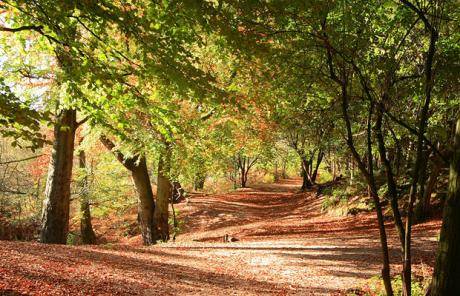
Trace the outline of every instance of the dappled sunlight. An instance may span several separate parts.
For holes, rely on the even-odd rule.
[[[244,191],[227,195],[196,196],[190,205],[180,204],[184,217],[193,217],[184,233],[178,237],[177,241],[150,247],[115,244],[81,247],[40,245],[35,243],[0,242],[0,251],[7,256],[0,257],[0,274],[7,282],[0,282],[7,289],[20,282],[24,291],[63,293],[70,291],[75,295],[114,293],[140,295],[152,293],[199,295],[208,290],[218,294],[233,293],[239,295],[281,294],[286,293],[324,295],[330,295],[354,287],[359,283],[379,273],[381,256],[376,226],[371,217],[371,213],[355,217],[329,217],[320,213],[320,203],[314,203],[311,193],[298,194],[293,191],[285,191],[282,195],[254,189],[249,195]],[[436,233],[439,222],[431,222],[416,226],[414,235],[418,237],[414,250],[414,268],[429,267],[432,263],[436,240],[428,233]],[[395,263],[401,255],[396,239],[392,233],[390,254]],[[221,240],[226,233],[238,238],[237,242],[225,243]],[[278,203],[280,199],[284,200],[286,207],[279,208]],[[288,189],[281,185],[277,190],[287,190],[297,184],[290,184]],[[14,261],[17,268],[11,268]]]

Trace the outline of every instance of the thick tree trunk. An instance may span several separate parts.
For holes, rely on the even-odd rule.
[[[93,229],[91,219],[90,203],[89,196],[88,179],[86,173],[86,157],[85,153],[82,149],[79,153],[79,168],[85,171],[82,179],[80,185],[80,216],[80,231],[83,244],[96,244],[96,236]]]
[[[448,196],[444,207],[443,220],[437,254],[436,264],[435,266],[431,288],[431,296],[437,296],[456,295],[460,290],[460,237],[458,233],[460,228],[460,118],[457,122],[453,151],[453,155],[450,167],[449,186]]]
[[[146,158],[144,157],[140,157],[138,165],[131,170],[132,174],[132,178],[138,195],[138,213],[141,230],[143,241],[145,245],[155,244],[155,239],[156,231],[154,215],[155,206],[153,193],[148,172]]]
[[[168,217],[169,219],[168,210],[169,202],[172,197],[172,186],[169,177],[170,170],[171,152],[168,146],[165,153],[160,156],[158,167],[157,195],[155,212],[154,213],[156,225],[158,227],[157,234],[157,240],[168,241],[170,236],[169,232],[169,228]]]
[[[45,243],[66,244],[69,224],[70,197],[71,193],[70,189],[72,172],[75,135],[77,125],[76,118],[76,110],[68,109],[70,110],[62,110],[58,116],[54,128],[54,139],[45,192],[45,198],[42,215],[42,226],[40,236],[40,242]]]
[[[156,228],[154,216],[155,206],[154,198],[147,167],[147,162],[145,157],[137,155],[128,159],[119,151],[114,149],[116,145],[105,136],[101,136],[100,140],[108,150],[110,150],[116,157],[131,173],[132,178],[138,197],[138,215],[143,241],[144,245],[148,245],[155,244],[157,235],[156,234]]]

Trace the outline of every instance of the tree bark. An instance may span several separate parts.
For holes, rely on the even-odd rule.
[[[354,146],[353,136],[350,118],[348,112],[348,96],[346,87],[346,83],[342,83],[342,112],[346,127],[347,135],[347,144],[351,152],[353,157],[357,163],[359,169],[366,179],[369,186],[370,195],[374,201],[379,230],[382,253],[383,265],[381,272],[387,296],[393,296],[393,291],[391,283],[390,268],[390,263],[388,245],[387,236],[384,221],[382,207],[380,202],[373,172],[372,155],[372,150],[371,121],[373,109],[373,104],[371,103],[369,110],[367,132],[367,154],[368,158],[367,169],[364,162]]]
[[[42,226],[40,236],[40,242],[45,243],[66,244],[69,225],[70,197],[71,193],[70,189],[73,163],[73,157],[75,142],[75,132],[77,127],[76,116],[76,110],[70,109],[60,111],[54,126],[54,139],[45,192],[45,198],[42,215]]]
[[[79,168],[84,170],[84,175],[80,183],[80,191],[81,189],[80,198],[80,231],[83,244],[96,244],[96,236],[93,229],[91,219],[91,215],[89,195],[88,180],[86,169],[86,157],[85,153],[82,149],[79,153]]]
[[[145,245],[155,244],[156,230],[156,226],[154,216],[155,205],[154,198],[147,167],[147,162],[145,157],[140,157],[137,165],[131,170],[132,174],[132,178],[138,195],[138,210],[141,230],[143,241]]]
[[[425,145],[425,134],[428,124],[429,112],[433,86],[434,84],[433,66],[436,50],[436,45],[438,38],[438,33],[427,18],[427,14],[413,5],[407,0],[401,0],[401,2],[418,15],[424,23],[425,27],[430,33],[429,47],[426,55],[425,68],[425,77],[424,86],[425,98],[420,115],[418,126],[418,130],[416,154],[416,159],[414,164],[412,182],[410,192],[406,223],[405,238],[405,247],[403,271],[403,295],[407,296],[411,296],[411,234],[414,206],[418,190],[424,184],[420,184],[420,170],[424,169],[423,157],[424,157],[423,153]]]
[[[415,222],[419,223],[427,219],[430,208],[431,195],[433,192],[436,185],[437,181],[441,168],[440,164],[435,163],[432,168],[428,179],[425,187],[423,192],[419,194],[415,206],[414,217]]]
[[[437,296],[454,295],[460,291],[460,237],[458,234],[460,227],[460,119],[458,119],[454,139],[453,155],[450,166],[449,187],[448,196],[444,207],[443,220],[437,254],[437,257],[431,287],[431,296]]]
[[[316,179],[318,175],[318,173],[319,167],[323,159],[324,155],[323,151],[321,150],[318,152],[317,159],[315,166],[315,170],[314,168],[312,175],[311,180],[313,184],[316,184]]]
[[[244,158],[243,160],[243,165],[240,169],[240,173],[241,185],[242,188],[246,188],[247,184],[247,177],[246,170],[245,165],[246,167],[245,160]]]
[[[194,184],[194,190],[203,190],[204,188],[204,184],[206,179],[206,175],[204,174],[197,173],[195,177]]]
[[[402,251],[404,252],[405,242],[405,231],[403,223],[399,209],[398,200],[398,196],[397,187],[393,172],[393,169],[390,161],[387,157],[386,147],[382,129],[383,113],[382,106],[379,106],[377,112],[377,116],[375,128],[378,145],[379,154],[385,168],[386,177],[386,181],[388,186],[388,191],[390,198],[390,204],[392,209],[395,226],[399,236]]]
[[[171,157],[171,151],[169,145],[167,145],[166,150],[160,157],[158,167],[157,195],[156,202],[156,206],[154,214],[155,221],[157,226],[157,239],[165,242],[169,240],[170,236],[169,227],[169,211],[168,213],[169,202],[172,197],[172,185],[169,178]]]
[[[311,165],[311,164],[305,155],[300,155],[301,160],[302,176],[303,180],[301,190],[304,191],[305,191],[311,188],[313,185],[311,181],[311,179],[309,175],[309,168]]]
[[[141,231],[144,245],[156,244],[156,228],[154,216],[155,206],[154,198],[147,167],[147,162],[145,157],[138,155],[127,159],[121,152],[115,149],[115,144],[104,136],[101,136],[100,140],[108,150],[110,150],[116,157],[131,173],[132,178],[138,197],[138,214]]]
[[[251,160],[251,158],[238,154],[237,159],[236,157],[237,169],[239,170],[240,178],[240,184],[242,188],[246,188],[248,179],[248,175],[250,170],[254,165],[258,159],[258,157],[256,157]]]

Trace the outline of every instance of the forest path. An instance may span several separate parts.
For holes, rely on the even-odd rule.
[[[183,234],[179,235],[176,242],[147,247],[124,245],[74,246],[51,246],[34,243],[0,242],[0,290],[10,291],[8,295],[36,294],[51,295],[87,295],[91,294],[120,295],[342,295],[347,289],[362,286],[366,279],[379,274],[381,256],[378,236],[373,213],[366,213],[351,217],[334,217],[322,214],[320,208],[322,200],[315,197],[314,193],[298,193],[299,180],[286,180],[278,184],[256,186],[221,195],[193,196],[188,204],[177,205],[186,225]],[[429,272],[436,244],[435,239],[440,222],[435,220],[415,227],[414,264],[417,273]],[[399,262],[399,251],[393,227],[389,226],[392,261]],[[240,241],[228,243],[221,242],[225,234],[235,237]],[[397,271],[399,266],[393,266],[393,271]]]

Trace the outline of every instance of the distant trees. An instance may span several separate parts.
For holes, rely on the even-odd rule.
[[[248,156],[243,155],[241,152],[237,154],[236,159],[235,161],[239,172],[240,180],[240,184],[242,188],[246,188],[248,179],[248,175],[250,170],[258,160],[258,156],[252,157],[252,158]]]
[[[302,163],[305,187],[312,186],[308,176],[313,158],[311,152],[321,147],[317,139],[328,139],[327,134],[317,137],[322,124],[310,124],[320,117],[318,121],[332,126],[333,144],[337,148],[337,141],[347,148],[353,158],[351,169],[356,165],[369,188],[369,192],[374,201],[380,231],[384,266],[382,274],[387,294],[393,295],[382,205],[383,197],[379,195],[383,179],[401,245],[404,295],[411,295],[411,225],[426,218],[429,199],[441,167],[446,165],[446,151],[435,144],[448,141],[445,131],[451,128],[458,112],[459,101],[452,86],[460,80],[449,73],[459,65],[450,53],[459,51],[451,46],[453,39],[458,38],[458,26],[451,22],[459,17],[454,8],[459,6],[449,1],[415,2],[403,0],[397,3],[389,1],[384,3],[336,3],[329,5],[307,6],[297,0],[284,7],[268,4],[254,5],[241,21],[251,31],[259,33],[259,42],[273,45],[274,54],[270,56],[272,67],[263,71],[270,73],[269,80],[276,76],[276,81],[267,89],[266,96],[276,96],[274,118],[291,136],[291,146],[297,150]],[[335,152],[335,162],[348,162],[343,151]],[[257,24],[244,21],[258,17]],[[402,200],[408,201],[408,206],[402,209]],[[326,144],[323,151],[328,151],[330,145]],[[402,212],[408,213],[405,220]],[[325,157],[333,157],[329,152]],[[450,58],[450,65],[445,63]]]

